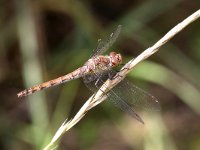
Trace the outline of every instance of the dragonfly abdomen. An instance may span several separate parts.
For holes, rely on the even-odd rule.
[[[38,85],[32,87],[24,90],[17,94],[18,97],[21,97],[26,96],[30,94],[34,93],[38,91],[40,91],[44,89],[48,89],[47,88],[55,86],[69,81],[72,80],[82,77],[83,75],[86,71],[86,67],[84,66],[83,66],[68,74],[52,80],[48,81]]]

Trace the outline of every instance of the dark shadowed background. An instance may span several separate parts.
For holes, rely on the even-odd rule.
[[[0,150],[11,150],[42,149],[51,139],[65,119],[73,117],[79,109],[92,94],[83,83],[81,79],[75,80],[23,98],[17,98],[17,93],[24,89],[51,79],[67,74],[83,64],[89,57],[96,46],[98,39],[107,37],[118,24],[122,24],[122,31],[114,46],[110,49],[119,52],[123,55],[123,64],[138,55],[144,50],[151,46],[173,27],[200,8],[200,4],[198,0],[118,0],[61,0],[57,1],[51,0],[0,0],[0,7]],[[79,150],[100,150],[104,149],[113,150],[195,150],[200,149],[200,20],[197,20],[177,35],[154,55],[138,65],[128,76],[130,81],[158,98],[162,109],[158,112],[150,112],[141,110],[140,114],[145,122],[144,126],[106,101],[89,111],[79,123],[63,136],[58,144],[58,149]]]

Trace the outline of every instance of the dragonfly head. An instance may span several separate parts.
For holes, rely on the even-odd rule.
[[[122,58],[121,54],[118,53],[118,55],[116,52],[112,52],[109,54],[111,65],[112,67],[116,67],[116,66],[120,65],[121,61],[122,63]]]

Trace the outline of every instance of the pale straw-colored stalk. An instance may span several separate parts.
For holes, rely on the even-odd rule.
[[[71,120],[65,121],[57,131],[56,133],[49,144],[44,148],[45,150],[52,149],[52,148],[57,140],[67,131],[71,128],[84,117],[88,110],[89,110],[97,105],[106,99],[107,96],[104,94],[106,93],[115,86],[126,77],[127,74],[139,63],[152,55],[159,50],[160,47],[162,46],[178,33],[191,23],[196,20],[200,17],[200,10],[197,10],[197,11],[188,17],[180,23],[173,28],[164,36],[157,42],[151,47],[150,47],[144,51],[138,56],[134,59],[131,60],[126,64],[123,67],[115,76],[112,80],[108,79],[96,93],[90,97],[78,112]]]

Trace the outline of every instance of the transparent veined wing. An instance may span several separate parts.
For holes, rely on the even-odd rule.
[[[94,51],[93,55],[92,56],[92,57],[98,55],[102,54],[103,53],[109,49],[111,47],[118,37],[121,31],[121,25],[118,25],[118,26],[106,41],[102,41],[101,39],[98,40],[98,44],[95,50]]]
[[[123,79],[119,84],[109,91],[109,93],[105,93],[108,95],[108,100],[112,102],[115,106],[126,112],[137,120],[141,122],[142,123],[144,123],[141,117],[135,112],[136,108],[141,108],[145,110],[160,110],[160,105],[158,101],[155,97],[141,89],[134,85],[129,81],[127,79]],[[108,71],[103,72],[105,73],[91,74],[88,75],[84,77],[83,76],[84,82],[88,88],[94,92],[96,92],[108,78],[112,78],[116,73],[113,69]]]

